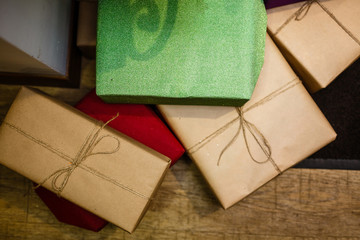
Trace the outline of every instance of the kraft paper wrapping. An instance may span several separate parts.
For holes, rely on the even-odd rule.
[[[82,207],[126,230],[132,232],[135,228],[145,213],[149,203],[160,184],[169,166],[170,160],[164,156],[107,126],[101,129],[104,125],[71,107],[27,88],[22,88],[19,93],[0,128],[0,163],[34,181],[40,183],[57,171],[62,174],[57,179],[56,186],[62,186],[64,180],[67,173],[66,169],[71,168],[74,164],[76,157],[82,154],[83,160],[71,173],[66,184],[62,190],[54,191],[52,183],[55,179],[56,175],[44,182],[43,186]],[[88,139],[94,140],[92,145],[87,143]],[[98,136],[94,137],[97,132]]]
[[[242,108],[246,139],[246,143],[242,128],[237,138],[233,138],[239,130],[240,118],[235,107],[183,106],[159,105],[159,109],[187,150],[189,155],[198,167],[222,205],[225,209],[231,206],[285,170],[318,150],[335,139],[336,134],[326,119],[311,98],[270,38],[268,36],[266,41],[264,66],[252,97]],[[219,163],[219,155],[223,154]],[[258,144],[252,134],[257,138]],[[245,147],[247,142],[249,150]]]
[[[356,0],[320,0],[318,1],[307,1],[267,10],[268,18],[268,31],[294,69],[299,75],[309,90],[313,92],[325,87],[334,80],[337,76],[360,56],[360,1]],[[296,20],[295,14],[299,14]]]

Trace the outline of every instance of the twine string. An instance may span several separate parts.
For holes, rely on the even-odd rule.
[[[268,141],[258,128],[253,124],[247,120],[244,116],[243,107],[237,107],[236,110],[239,116],[239,126],[234,136],[224,148],[221,152],[218,159],[217,165],[219,166],[223,155],[236,140],[242,130],[243,137],[247,151],[250,157],[254,162],[258,164],[262,164],[266,163],[270,161],[278,173],[282,173],[280,169],[271,156],[272,152],[271,147]],[[266,157],[266,160],[260,160],[255,158],[251,150],[246,133],[246,129],[249,132]]]
[[[221,159],[223,155],[231,145],[235,142],[239,135],[242,129],[244,128],[242,115],[242,111],[240,109],[239,115],[240,119],[239,124],[239,126],[235,134],[231,140],[229,142],[222,150],[220,154],[217,162],[217,166],[221,165],[220,164]],[[235,109],[238,110],[238,108]],[[244,133],[244,130],[243,131]]]
[[[97,124],[87,137],[79,151],[74,159],[70,162],[70,166],[64,167],[59,169],[55,171],[47,177],[36,186],[34,187],[35,189],[41,186],[50,179],[52,179],[51,184],[52,187],[59,197],[68,182],[70,177],[76,168],[89,157],[94,155],[105,154],[112,154],[116,152],[120,149],[120,143],[119,139],[109,135],[101,136],[99,139],[99,135],[103,128],[119,116],[119,112],[118,114],[108,121],[100,126],[96,131]],[[93,152],[93,150],[104,138],[112,138],[116,141],[117,145],[113,150],[106,151],[100,152]],[[64,180],[61,181],[59,180],[62,175]]]
[[[246,148],[252,161],[258,164],[263,164],[269,162],[272,164],[276,171],[280,174],[281,170],[272,157],[272,150],[270,144],[262,132],[252,123],[247,120],[244,115],[247,112],[264,104],[268,102],[292,88],[301,83],[297,76],[296,78],[288,82],[279,88],[269,94],[263,98],[249,106],[236,107],[237,117],[233,119],[217,130],[208,136],[201,140],[196,144],[188,149],[188,153],[192,154],[198,151],[208,143],[225,131],[236,122],[239,122],[239,126],[235,134],[222,150],[219,155],[217,162],[218,167],[224,154],[233,144],[237,140],[242,130],[242,133]],[[249,132],[266,157],[266,160],[260,160],[254,157],[248,139],[246,132]]]
[[[339,26],[360,46],[360,40],[349,30],[345,27],[345,25],[340,22],[331,11],[322,4],[317,0],[308,0],[293,14],[275,31],[274,35],[276,35],[286,26],[293,20],[291,19],[295,19],[295,21],[301,21],[308,13],[313,3],[315,3],[319,5],[337,24]]]
[[[312,5],[316,0],[310,0],[306,1],[295,13],[294,16],[295,16],[295,20],[297,21],[301,21],[308,13]]]
[[[271,149],[270,145],[267,140],[257,127],[253,124],[249,122],[244,118],[244,114],[241,110],[237,110],[240,117],[240,121],[243,125],[243,135],[247,150],[252,160],[257,163],[260,164],[268,162],[270,159],[271,153]],[[247,138],[245,129],[247,129],[260,147],[263,152],[267,158],[266,160],[262,161],[255,159],[252,153],[251,152]],[[260,139],[257,137],[259,135]]]
[[[60,150],[37,138],[28,133],[22,129],[6,121],[2,122],[8,127],[19,134],[25,137],[36,144],[42,147],[55,154],[70,164],[74,163],[76,158],[71,157],[64,153]],[[103,180],[113,184],[118,187],[135,195],[139,197],[148,200],[152,198],[128,186],[123,184],[112,178],[87,165],[82,160],[82,163],[74,164],[79,168]],[[85,149],[85,146],[89,146],[88,142],[90,138],[94,133],[98,126],[97,124],[89,134],[86,139],[83,143],[77,156]],[[64,167],[51,174],[52,175],[45,179],[48,180],[54,176],[60,174],[65,174],[69,172],[73,173],[72,172],[75,168],[71,170],[63,170],[67,167]],[[89,152],[86,156],[88,157],[95,154],[111,154],[113,151],[106,151],[104,152],[99,152],[95,153]],[[104,138],[109,137],[116,139],[118,138],[108,135],[96,139],[98,140],[94,141],[97,142],[96,145]],[[118,147],[113,150],[114,153],[121,147],[118,143]],[[40,186],[45,182],[42,182],[35,187],[36,188]],[[56,191],[61,190],[61,186],[58,186],[58,190],[54,190]],[[68,178],[64,182],[65,186],[67,184]],[[115,119],[115,118],[105,123],[106,125],[111,121]],[[58,180],[54,180],[55,184]],[[106,126],[102,125],[102,128]],[[95,145],[91,146],[95,147]],[[96,123],[99,124],[100,122]]]

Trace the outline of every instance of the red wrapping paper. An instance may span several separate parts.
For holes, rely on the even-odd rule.
[[[153,111],[149,106],[134,104],[106,104],[100,98],[96,96],[94,89],[80,101],[75,107],[90,116],[98,120],[105,122],[119,113],[119,117],[107,124],[113,128],[144,144],[168,157],[172,160],[171,166],[181,157],[185,150],[184,149],[167,127]],[[56,217],[59,221],[94,231],[100,231],[107,223],[107,221],[76,205],[67,200],[58,197],[52,192],[42,187],[38,187],[35,191]]]

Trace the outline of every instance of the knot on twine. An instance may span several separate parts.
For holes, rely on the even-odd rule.
[[[250,157],[255,163],[262,164],[266,163],[270,161],[278,173],[282,173],[280,169],[270,155],[272,155],[271,147],[266,138],[257,127],[246,119],[244,115],[243,107],[237,107],[236,110],[239,116],[239,126],[234,136],[224,148],[221,152],[218,159],[217,165],[219,166],[222,157],[225,152],[236,140],[242,131],[246,147]],[[266,157],[266,160],[259,160],[255,158],[251,151],[248,141],[247,137],[246,130],[250,133]]]
[[[47,181],[52,178],[52,185],[51,183],[52,188],[57,194],[60,197],[63,190],[67,184],[71,175],[76,168],[89,157],[94,155],[105,154],[112,154],[118,151],[120,147],[120,141],[115,137],[110,135],[106,135],[99,137],[100,132],[104,129],[104,127],[119,116],[119,112],[118,114],[105,123],[100,126],[96,131],[95,130],[97,126],[93,129],[84,142],[78,153],[69,166],[61,168],[52,173],[36,186],[33,188],[35,189],[43,185]],[[94,148],[105,138],[113,138],[116,142],[117,146],[112,150],[100,152],[93,152]],[[61,175],[63,177],[62,181],[59,183]],[[93,134],[94,131],[96,132]]]
[[[307,14],[311,7],[314,2],[318,3],[318,0],[307,0],[295,13],[295,20],[297,21],[301,21]]]

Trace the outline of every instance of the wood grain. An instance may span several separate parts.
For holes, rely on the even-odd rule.
[[[217,201],[213,196],[197,168],[187,157],[183,157],[168,173],[148,212],[136,231],[131,235],[111,224],[98,233],[85,230],[59,223],[37,196],[31,188],[31,182],[1,165],[0,170],[0,239],[204,239],[289,239],[294,237],[301,239],[312,237],[321,238],[350,238],[357,239],[360,235],[360,175],[357,171],[335,170],[325,170],[291,169],[267,184],[254,193],[226,211],[222,209]]]
[[[196,167],[185,155],[170,170],[143,220],[134,234],[129,234],[114,225],[110,224],[98,233],[85,230],[58,222],[55,218],[34,192],[30,181],[3,166],[0,166],[0,239],[59,239],[63,240],[72,239],[109,239],[113,240],[126,239],[282,239],[360,239],[360,171],[330,170],[290,169],[226,211],[222,209]],[[94,86],[95,76],[95,62],[84,60],[83,65],[81,89],[69,89],[42,87],[40,89],[64,101],[73,104],[79,100]],[[5,115],[20,86],[0,85],[0,118]]]

